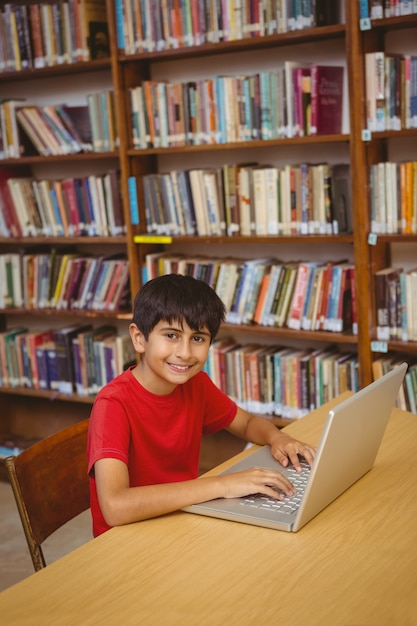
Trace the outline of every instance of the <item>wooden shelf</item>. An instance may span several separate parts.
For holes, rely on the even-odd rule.
[[[0,387],[0,394],[9,395],[11,396],[16,395],[23,397],[31,398],[44,399],[52,402],[56,400],[73,403],[78,403],[92,405],[94,401],[95,396],[80,396],[76,394],[67,395],[48,390],[41,390],[22,387],[15,387],[11,388],[5,387]]]
[[[0,72],[0,83],[12,82],[16,82],[49,78],[60,76],[89,73],[94,73],[100,71],[110,71],[111,63],[111,59],[107,58],[83,62],[59,64],[42,68],[33,68],[16,71]]]
[[[113,151],[109,152],[89,152],[73,154],[61,155],[39,156],[41,155],[25,155],[18,158],[10,159],[4,159],[0,160],[0,167],[16,167],[39,164],[57,163],[56,162],[62,163],[81,162],[86,161],[88,162],[112,159],[117,159],[119,155],[118,151]]]
[[[145,52],[132,55],[127,55],[119,51],[118,60],[121,64],[134,64],[140,62],[149,62],[156,63],[164,61],[188,58],[197,58],[205,56],[215,56],[227,53],[234,53],[244,51],[279,47],[335,39],[341,39],[345,37],[346,29],[345,23],[332,25],[291,31],[284,33],[268,35],[215,43],[206,43],[202,45],[155,51],[151,53]]]
[[[56,237],[0,238],[0,245],[5,250],[33,247],[90,247],[92,253],[102,247],[126,251],[131,264],[130,286],[133,295],[141,285],[141,267],[146,253],[174,244],[184,252],[188,246],[211,246],[215,256],[220,245],[233,252],[234,246],[245,246],[249,259],[266,246],[294,246],[294,251],[303,253],[307,243],[309,253],[318,254],[328,246],[346,244],[351,247],[355,267],[359,329],[358,334],[301,331],[252,325],[222,324],[222,333],[255,337],[261,342],[283,341],[297,345],[301,342],[341,346],[341,350],[358,352],[360,383],[362,387],[372,381],[372,361],[376,356],[371,350],[371,343],[375,334],[375,308],[372,291],[372,272],[389,261],[391,244],[417,243],[417,235],[377,235],[376,247],[368,243],[369,225],[368,169],[370,164],[382,159],[389,143],[397,140],[414,141],[417,136],[417,129],[372,133],[370,141],[362,141],[362,131],[366,126],[365,104],[364,51],[378,48],[387,32],[417,27],[417,14],[372,21],[371,31],[359,31],[359,3],[344,0],[346,23],[220,43],[128,55],[117,49],[115,18],[115,0],[107,0],[110,42],[113,55],[108,59],[12,72],[0,73],[3,98],[13,91],[13,83],[28,83],[33,91],[33,81],[42,80],[42,90],[47,80],[53,86],[55,77],[72,77],[107,72],[116,96],[116,113],[120,138],[120,149],[112,152],[95,152],[46,157],[32,155],[0,161],[0,166],[27,169],[58,164],[64,169],[81,165],[87,171],[111,160],[120,171],[124,215],[128,226],[126,237]],[[221,57],[239,59],[239,54],[274,50],[297,47],[319,55],[321,42],[326,42],[345,56],[349,93],[349,133],[227,143],[178,146],[141,150],[133,149],[130,131],[129,89],[158,72],[162,66],[180,71],[179,64],[208,59],[214,71],[221,71]],[[130,215],[128,178],[158,172],[165,157],[179,163],[182,155],[189,161],[196,160],[227,161],[228,152],[240,152],[244,161],[257,153],[279,151],[280,157],[288,150],[293,161],[297,153],[302,161],[306,154],[313,159],[315,145],[320,148],[320,158],[324,152],[346,153],[351,164],[354,217],[354,232],[349,234],[245,237],[171,236],[168,241],[145,236],[145,220],[134,226],[129,222]],[[75,418],[78,411],[87,411],[94,397],[58,396],[52,392],[20,388],[12,389],[0,388],[7,412],[14,407],[37,405],[37,421],[45,406],[45,412],[55,410],[56,402],[67,405]],[[99,321],[105,318],[130,321],[131,312],[113,313],[96,311],[43,309],[39,310],[7,309],[0,311],[2,327],[8,319],[24,315],[29,326],[35,320],[48,324],[66,317]],[[412,355],[417,354],[417,343],[390,341],[387,349]],[[289,421],[274,417],[273,421],[280,427]],[[134,238],[138,234],[141,240],[135,244]],[[139,204],[143,206],[143,197],[139,195]]]
[[[326,135],[316,135],[268,140],[257,140],[242,142],[235,142],[178,146],[155,148],[149,148],[145,150],[131,149],[127,149],[127,155],[132,157],[137,156],[142,156],[169,154],[184,153],[222,151],[239,149],[240,150],[248,150],[279,146],[302,145],[312,145],[332,143],[348,143],[350,140],[350,135],[346,134],[330,134]]]

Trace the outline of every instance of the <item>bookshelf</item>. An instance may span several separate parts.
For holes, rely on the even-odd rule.
[[[413,221],[414,208],[412,198],[415,187],[413,176],[408,177],[404,185],[403,173],[406,163],[411,164],[415,161],[415,145],[416,129],[413,120],[415,74],[411,75],[411,94],[402,75],[404,68],[417,54],[415,39],[417,23],[416,8],[412,2],[403,7],[393,8],[390,16],[388,9],[371,19],[371,28],[361,31],[361,52],[365,57],[370,53],[379,53],[386,67],[389,58],[396,59],[399,65],[387,72],[393,82],[400,72],[400,93],[396,92],[397,108],[390,107],[390,96],[394,90],[388,86],[382,106],[384,113],[381,124],[369,134],[362,146],[364,162],[368,172],[389,164],[391,173],[394,167],[394,173],[391,177],[386,166],[384,174],[386,199],[385,203],[386,213],[382,229],[371,221],[379,207],[375,203],[374,178],[368,180],[366,206],[367,214],[371,216],[368,226],[369,264],[372,312],[370,342],[371,358],[376,376],[382,362],[393,364],[405,359],[410,365],[406,383],[410,385],[410,398],[409,409],[416,413],[415,394],[415,385],[412,381],[416,360],[416,344],[412,329],[415,322],[415,302],[408,286],[398,280],[396,295],[389,298],[389,312],[388,328],[378,328],[381,321],[377,314],[382,305],[376,275],[390,267],[395,268],[399,274],[407,275],[414,270],[416,261],[415,249],[416,233]],[[366,84],[363,102],[373,93]],[[396,192],[388,196],[393,181]],[[365,108],[365,121],[369,111]]]
[[[259,256],[282,256],[287,260],[337,260],[345,255],[353,264],[366,266],[364,277],[368,275],[367,259],[368,250],[361,223],[351,234],[327,235],[322,234],[308,235],[243,236],[175,235],[168,237],[170,243],[158,242],[158,236],[147,239],[144,180],[148,175],[196,167],[207,168],[242,162],[273,163],[279,167],[297,163],[303,159],[314,164],[330,160],[331,164],[358,161],[363,156],[356,153],[354,137],[358,135],[360,126],[359,116],[348,105],[349,97],[344,100],[342,127],[338,133],[274,138],[269,140],[233,141],[195,145],[172,145],[165,147],[154,145],[146,149],[134,148],[130,109],[127,94],[146,80],[174,82],[194,81],[218,76],[220,66],[222,75],[244,75],[292,62],[307,66],[313,62],[325,64],[329,59],[345,68],[345,94],[352,91],[352,86],[358,78],[352,76],[359,57],[359,35],[351,32],[356,29],[355,20],[359,21],[358,7],[352,8],[341,3],[341,23],[270,35],[174,49],[128,54],[120,49],[115,72],[124,88],[120,93],[119,107],[128,121],[124,153],[126,178],[136,177],[140,217],[138,225],[134,226],[138,267],[145,266],[147,254],[164,251],[174,254],[239,257],[243,260]],[[359,353],[361,385],[369,382],[371,374],[369,350],[361,347],[366,339],[367,330],[361,327],[357,336],[348,331],[340,333],[296,331],[285,328],[267,328],[253,325],[239,326],[228,324],[222,328],[222,336],[240,336],[245,342],[274,343],[304,347],[338,346],[343,350],[353,349]],[[357,284],[360,315],[368,312],[368,301],[362,297],[370,291],[364,282]],[[110,31],[112,46],[117,46],[117,22]],[[130,197],[126,182],[125,197]]]
[[[136,4],[107,0],[108,31],[111,58],[42,68],[0,73],[0,82],[7,96],[22,97],[30,91],[44,95],[40,102],[65,86],[64,92],[75,98],[88,92],[91,84],[113,89],[119,144],[119,149],[106,153],[97,152],[52,157],[30,156],[3,160],[1,165],[25,168],[38,177],[47,171],[58,177],[73,172],[77,175],[98,173],[112,167],[120,171],[120,185],[126,234],[118,237],[31,238],[30,245],[40,250],[44,244],[63,248],[71,244],[79,252],[87,249],[97,255],[116,251],[125,253],[130,263],[130,289],[135,294],[143,279],[142,272],[149,254],[166,253],[212,257],[237,257],[243,262],[263,255],[289,261],[336,262],[346,258],[354,267],[358,327],[355,335],[349,327],[341,332],[297,330],[250,324],[224,324],[219,338],[230,338],[239,342],[306,350],[335,349],[342,354],[354,352],[358,361],[358,386],[364,386],[373,379],[373,362],[386,351],[413,356],[417,351],[413,342],[390,341],[382,346],[376,342],[375,272],[390,264],[397,256],[412,259],[412,247],[417,235],[382,234],[370,239],[370,165],[391,158],[399,160],[398,144],[411,146],[416,130],[374,132],[363,140],[366,121],[365,53],[388,45],[392,33],[416,29],[417,16],[411,15],[369,20],[367,30],[360,30],[360,2],[339,2],[340,20],[335,23],[258,36],[129,54],[118,45],[118,28],[124,5],[130,11]],[[268,139],[234,140],[193,145],[154,146],[140,149],[134,146],[129,91],[147,81],[185,83],[222,75],[253,75],[264,70],[269,71],[286,63],[343,65],[344,71],[343,117],[340,132]],[[230,164],[255,163],[283,168],[305,162],[316,165],[350,163],[353,230],[347,233],[327,234],[219,235],[147,233],[144,179],[151,175],[195,168],[210,169]],[[89,414],[92,396],[58,396],[52,391],[2,388],[0,392],[6,404],[8,417],[2,420],[1,430],[6,434],[42,436],[57,428],[56,415],[62,425],[68,420],[80,419]],[[81,324],[90,319],[95,327],[109,321],[125,329],[128,313],[112,315],[88,311],[67,312],[3,310],[0,317],[3,330],[19,323],[45,328],[67,324],[75,317]],[[20,250],[29,242],[24,238],[4,239],[0,240],[1,251]],[[138,199],[137,220],[131,205],[132,178]],[[34,416],[26,417],[28,402],[34,407]],[[123,34],[132,46],[132,33]]]
[[[42,255],[50,260],[69,253],[92,264],[111,256],[120,257],[119,268],[126,267],[132,256],[130,224],[123,214],[123,205],[120,193],[113,197],[114,187],[118,191],[119,151],[117,144],[91,145],[87,150],[70,152],[65,148],[56,154],[40,155],[19,129],[19,141],[25,151],[17,158],[5,151],[0,164],[0,175],[5,182],[5,172],[11,173],[18,181],[23,175],[30,181],[29,190],[34,181],[48,181],[55,184],[61,181],[79,181],[79,187],[88,198],[87,209],[93,205],[92,194],[100,194],[100,214],[85,213],[73,226],[71,221],[65,231],[55,231],[59,224],[56,214],[45,213],[45,220],[27,233],[15,232],[9,237],[4,232],[0,239],[0,256],[30,257],[39,260]],[[4,47],[0,56],[0,81],[3,105],[9,98],[23,105],[29,104],[38,107],[57,107],[65,103],[72,112],[82,110],[83,120],[89,95],[109,93],[113,89],[112,64],[108,48],[107,26],[101,21],[106,14],[106,3],[82,2],[87,14],[87,30],[91,19],[97,20],[92,27],[95,33],[106,33],[107,47],[91,47],[88,43],[88,30],[84,32],[82,56],[70,53],[64,64],[57,59],[33,59],[28,67],[4,66]],[[43,437],[69,424],[89,416],[94,395],[60,389],[49,380],[46,387],[2,386],[0,390],[4,410],[0,422],[0,438],[24,446],[24,442]],[[111,325],[119,336],[125,334],[130,314],[130,300],[126,303],[118,300],[106,310],[98,308],[53,307],[33,295],[32,301],[16,302],[11,308],[3,303],[0,313],[0,331],[26,327],[31,333],[55,333],[64,328],[89,325],[95,331],[104,326]],[[120,276],[126,293],[130,280],[128,272],[124,269]],[[68,9],[70,4],[52,3],[46,11]],[[60,38],[48,31],[49,50]],[[85,122],[78,117],[78,132],[85,133]],[[70,190],[62,192],[67,202],[72,188],[70,184]],[[8,9],[1,3],[2,20]],[[52,274],[52,265],[44,264],[45,268]],[[5,33],[2,28],[2,44],[5,40]],[[3,133],[1,149],[5,150]],[[77,195],[77,207],[82,206]],[[96,195],[94,209],[98,207]]]

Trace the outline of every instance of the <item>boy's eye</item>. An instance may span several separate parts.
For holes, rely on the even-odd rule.
[[[177,336],[176,333],[172,332],[171,333],[167,333],[167,337],[170,339],[174,339],[178,337]]]

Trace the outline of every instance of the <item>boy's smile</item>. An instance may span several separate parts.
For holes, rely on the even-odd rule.
[[[207,327],[198,331],[192,330],[185,321],[181,323],[177,320],[170,323],[162,319],[152,330],[146,340],[134,324],[131,325],[131,336],[136,350],[141,356],[140,362],[133,371],[134,375],[147,390],[158,395],[166,395],[172,392],[178,384],[183,384],[202,369],[207,358],[211,337]]]

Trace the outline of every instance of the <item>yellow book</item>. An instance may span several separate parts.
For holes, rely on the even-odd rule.
[[[54,294],[51,303],[51,308],[55,308],[60,298],[63,287],[64,279],[69,260],[73,258],[78,255],[73,253],[63,255],[62,261],[60,267],[58,277],[56,284]]]
[[[22,69],[21,58],[19,43],[15,13],[11,9],[10,14],[10,25],[12,40],[14,55],[14,60],[15,70],[19,71]]]

